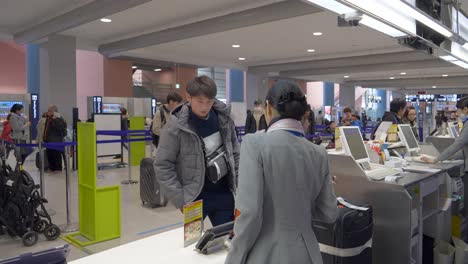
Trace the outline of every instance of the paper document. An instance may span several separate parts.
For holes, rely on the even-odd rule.
[[[403,168],[404,171],[417,172],[422,172],[437,173],[441,171],[440,169],[428,168],[430,167],[424,166],[411,165]]]

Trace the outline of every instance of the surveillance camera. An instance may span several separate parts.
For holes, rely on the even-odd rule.
[[[359,22],[362,20],[363,14],[360,12],[356,11],[356,12],[347,13],[342,15],[338,17],[338,26],[350,26],[354,27],[359,26]]]

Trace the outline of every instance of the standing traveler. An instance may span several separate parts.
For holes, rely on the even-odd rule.
[[[460,133],[459,137],[456,138],[454,142],[437,157],[433,157],[423,156],[422,160],[428,163],[434,163],[450,159],[450,158],[459,159],[463,159],[465,166],[465,172],[468,172],[468,118],[468,97],[464,97],[459,100],[456,105],[457,109],[457,114],[461,119],[463,123],[463,127]]]
[[[10,121],[11,115],[13,114],[9,113],[6,120],[3,123],[3,128],[2,133],[0,137],[0,144],[2,144],[0,148],[0,157],[4,157],[2,156],[5,155],[5,159],[8,159],[9,154],[11,150],[13,150],[11,145],[9,144],[13,143],[13,139],[11,138],[10,134],[12,131],[12,127]]]
[[[230,109],[223,103],[215,99],[217,92],[217,88],[215,82],[207,76],[199,76],[190,81],[187,87],[188,102],[176,107],[172,112],[171,119],[162,130],[160,140],[155,159],[155,173],[168,199],[180,209],[186,204],[198,200],[203,199],[203,217],[209,216],[211,223],[215,226],[232,221],[234,216],[234,202],[233,193],[236,189],[239,154],[239,149],[234,122],[230,116]]]
[[[312,219],[334,223],[338,213],[337,203],[330,174],[326,150],[306,140],[300,120],[303,116],[307,107],[306,98],[298,86],[291,82],[279,81],[268,91],[266,113],[269,126],[266,132],[245,136],[242,144],[238,186],[236,198],[236,208],[240,213],[234,224],[234,238],[225,263],[230,264],[258,263],[279,264],[304,264],[308,263],[321,264],[322,260],[318,242],[312,228]]]
[[[382,118],[382,121],[393,122],[393,124],[403,124],[402,120],[401,120],[405,112],[406,106],[406,101],[402,99],[398,98],[395,99],[390,102],[390,112],[385,112]]]
[[[315,115],[310,105],[307,105],[307,108],[305,113],[301,121],[301,123],[303,127],[306,134],[307,135],[313,135],[315,134],[315,130],[316,122],[315,124],[316,118],[315,120]]]
[[[324,118],[322,110],[319,110],[318,112],[318,116],[316,117],[315,122],[318,125],[323,125],[324,123]]]
[[[43,138],[45,143],[55,143],[64,142],[64,139],[67,134],[67,126],[66,122],[62,116],[58,111],[57,106],[51,105],[48,109],[47,118],[44,130]],[[48,161],[49,167],[49,172],[57,174],[62,172],[62,158],[64,154],[62,150],[57,150],[57,148],[47,148],[46,153]]]
[[[182,103],[183,99],[178,93],[175,92],[168,94],[166,98],[167,104],[161,105],[154,115],[153,121],[151,125],[151,128],[153,136],[153,143],[157,148],[159,144],[159,139],[161,134],[161,130],[165,125],[170,118],[170,112]]]
[[[403,113],[402,122],[404,124],[408,124],[411,126],[413,133],[417,139],[419,138],[417,124],[417,119],[416,121],[417,115],[416,108],[413,106],[408,106],[406,109],[404,115]]]
[[[28,138],[28,133],[31,122],[29,122],[23,114],[24,110],[24,106],[20,104],[14,104],[10,110],[11,114],[9,123],[10,122],[12,129],[10,136],[14,141],[15,144],[23,144],[27,142]],[[21,147],[15,147],[16,152],[15,154],[18,161],[24,162],[29,153],[28,149]]]
[[[266,124],[263,106],[261,105],[263,104],[261,100],[257,99],[254,104],[254,108],[253,111],[248,111],[247,114],[246,122],[245,127],[246,134],[251,133],[255,133],[258,131],[265,130],[267,126]]]

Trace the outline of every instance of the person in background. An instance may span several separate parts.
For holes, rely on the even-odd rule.
[[[344,107],[343,114],[342,125],[345,126],[357,126],[359,127],[362,132],[363,130],[362,123],[357,117],[353,115],[353,111],[351,108],[347,107],[345,109]]]
[[[187,84],[188,102],[177,107],[172,111],[171,118],[161,132],[160,140],[155,159],[155,174],[167,197],[178,209],[182,209],[185,204],[199,200],[203,200],[203,218],[208,216],[214,227],[234,220],[234,199],[233,194],[236,190],[239,159],[239,146],[234,122],[230,116],[230,108],[220,101],[216,99],[217,87],[214,81],[205,75],[193,79]]]
[[[67,134],[67,126],[66,122],[62,116],[58,111],[58,107],[54,105],[50,105],[48,109],[46,124],[45,125],[43,138],[45,143],[51,143],[64,142],[64,139]],[[63,151],[51,148],[47,148],[46,153],[48,161],[49,167],[49,172],[54,174],[61,173],[62,169],[62,158],[64,154]]]
[[[151,125],[151,128],[153,136],[153,144],[158,147],[162,128],[163,128],[170,119],[170,115],[171,111],[181,104],[183,101],[182,97],[178,93],[174,92],[169,94],[168,94],[166,98],[167,104],[161,105],[154,115],[153,121]]]
[[[318,115],[315,119],[316,126],[317,125],[323,125],[324,123],[324,119],[322,110],[320,110],[318,111]]]
[[[2,133],[0,137],[0,157],[4,157],[2,156],[5,155],[5,158],[8,159],[9,154],[13,149],[10,144],[13,143],[13,139],[11,138],[10,134],[12,131],[12,127],[10,123],[11,113],[9,113],[6,119],[3,123],[3,128]],[[2,147],[4,146],[5,148]]]
[[[36,128],[37,132],[36,143],[42,143],[44,138],[44,131],[47,121],[48,116],[48,112],[44,112],[41,116],[41,118],[38,122]]]
[[[413,106],[408,106],[406,109],[404,115],[403,113],[402,122],[404,124],[408,124],[411,126],[413,133],[417,139],[419,138],[417,124],[417,119],[416,121],[417,115],[416,108]]]
[[[318,243],[312,227],[312,219],[333,223],[338,215],[338,209],[329,168],[326,150],[306,140],[301,121],[307,109],[306,99],[300,88],[293,82],[279,81],[269,90],[266,100],[266,119],[269,126],[266,132],[247,135],[242,144],[238,186],[236,198],[236,208],[240,213],[234,224],[234,236],[225,264],[266,263],[270,264],[297,263],[323,263]]]
[[[251,133],[255,133],[258,131],[267,129],[266,128],[266,124],[263,106],[262,100],[258,99],[254,101],[254,109],[250,113],[248,112],[245,126],[246,134]]]
[[[10,136],[16,144],[22,144],[26,143],[28,135],[28,131],[31,124],[26,118],[23,114],[24,110],[24,106],[20,104],[14,104],[10,110],[11,114],[9,123],[10,122],[12,129]],[[22,159],[19,161],[24,162],[26,158],[29,153],[28,153],[26,148],[17,147],[16,149],[17,151],[16,156],[18,160]]]
[[[407,102],[403,99],[397,98],[391,101],[390,106],[390,112],[385,112],[382,118],[382,121],[391,122],[394,124],[403,124],[402,120],[401,120],[405,112]]]
[[[431,164],[447,160],[451,158],[458,159],[463,159],[465,166],[465,172],[468,172],[468,122],[468,97],[464,97],[459,100],[456,105],[457,109],[457,114],[461,119],[463,123],[463,128],[460,132],[460,137],[456,138],[454,142],[437,157],[423,156],[421,159],[426,162]]]
[[[302,119],[301,118],[301,123],[303,126],[306,135],[311,135],[315,134],[315,115],[310,105],[307,105],[307,108],[305,113]]]
[[[336,123],[334,121],[330,121],[330,122],[325,131],[326,134],[333,135],[334,137],[335,133]]]

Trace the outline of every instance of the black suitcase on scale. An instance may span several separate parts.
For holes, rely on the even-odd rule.
[[[359,206],[355,207],[338,197],[339,205],[339,215],[335,223],[330,224],[317,221],[313,221],[313,228],[320,246],[323,262],[325,264],[372,264],[372,238],[373,226],[372,209],[368,206]]]
[[[140,169],[140,197],[144,205],[147,205],[152,208],[159,207],[163,207],[167,205],[167,200],[161,191],[160,186],[156,178],[155,173],[154,166],[152,158],[145,158],[141,160]]]

